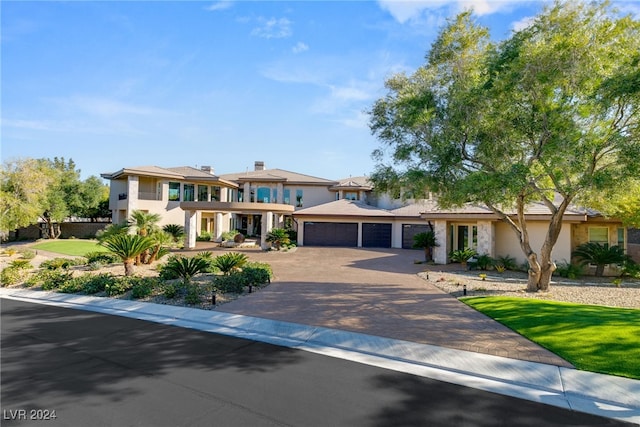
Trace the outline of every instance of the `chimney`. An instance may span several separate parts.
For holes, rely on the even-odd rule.
[[[210,166],[201,166],[201,171],[214,175],[214,171],[212,167]]]
[[[256,171],[260,171],[265,170],[265,166],[264,161],[255,161],[255,166],[254,170]]]

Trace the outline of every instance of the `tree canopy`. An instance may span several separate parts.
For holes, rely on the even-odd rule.
[[[377,188],[399,194],[401,190],[414,197],[429,191],[437,192],[442,207],[472,203],[486,206],[512,227],[530,264],[529,290],[547,289],[555,266],[551,258],[551,251],[559,236],[565,211],[572,204],[595,199],[597,194],[614,194],[612,189],[638,185],[640,145],[640,23],[627,16],[621,17],[607,3],[557,2],[543,10],[528,27],[515,32],[501,43],[492,43],[487,29],[478,25],[470,11],[460,14],[441,31],[426,57],[426,63],[411,75],[397,74],[386,81],[387,95],[375,102],[370,112],[370,128],[383,145],[373,153],[378,164],[372,178]],[[530,246],[525,211],[530,203],[541,203],[548,209],[551,219],[543,246],[537,254]],[[614,212],[613,203],[601,203],[604,212]]]
[[[46,225],[46,236],[53,238],[60,235],[59,223],[72,216],[93,219],[108,215],[108,188],[98,177],[92,176],[83,181],[80,178],[80,172],[73,161],[57,157],[52,160],[48,159],[20,159],[6,162],[0,170],[0,209],[2,213],[0,220],[0,229],[5,232],[36,223],[40,220]]]

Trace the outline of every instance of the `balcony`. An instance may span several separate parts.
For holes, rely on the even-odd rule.
[[[158,198],[157,194],[154,192],[139,192],[138,195],[138,200],[146,200],[157,201],[162,199]]]

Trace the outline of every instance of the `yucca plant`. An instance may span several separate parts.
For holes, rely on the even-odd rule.
[[[100,243],[100,244],[119,257],[123,261],[125,270],[125,276],[129,276],[133,275],[134,269],[134,261],[140,254],[146,251],[154,245],[153,241],[149,238],[138,235],[124,234],[116,234]]]
[[[572,254],[575,257],[580,261],[582,265],[592,264],[596,264],[595,276],[602,276],[603,274],[605,265],[610,264],[622,264],[627,258],[622,247],[616,245],[612,246],[596,242],[589,242],[578,246]]]
[[[236,252],[230,252],[225,254],[215,257],[212,262],[213,266],[218,268],[223,274],[228,275],[235,270],[240,269],[248,260],[247,256],[243,254]]]
[[[185,286],[189,284],[193,276],[199,273],[205,272],[209,267],[209,262],[204,258],[196,256],[192,257],[177,256],[170,259],[167,263],[164,268],[182,279]]]

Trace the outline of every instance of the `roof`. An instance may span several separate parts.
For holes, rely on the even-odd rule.
[[[358,177],[351,177],[337,181],[339,182],[330,189],[334,190],[355,189],[368,190],[372,190],[373,185],[369,178],[365,176]]]
[[[311,184],[332,185],[336,183],[335,181],[289,171],[280,169],[263,169],[265,170],[249,171],[238,173],[233,173],[220,175],[221,178],[227,180],[240,182],[244,181],[283,182],[301,184]]]
[[[393,218],[394,214],[387,210],[368,205],[362,201],[342,199],[339,200],[299,210],[294,212],[294,216],[352,216],[364,217],[368,216],[373,217],[386,217]]]
[[[487,207],[470,204],[462,205],[464,206],[443,209],[438,207],[436,203],[434,208],[423,212],[421,217],[425,219],[446,218],[456,219],[456,217],[461,218],[471,218],[475,217],[492,218],[499,218],[494,212]],[[547,217],[552,214],[547,207],[542,203],[536,202],[528,205],[525,209],[525,215],[535,217]],[[564,218],[573,217],[577,219],[585,219],[586,216],[584,211],[575,207],[570,207],[565,211]],[[517,213],[513,208],[505,211],[506,215],[516,215]]]
[[[428,212],[438,210],[438,206],[436,200],[423,200],[413,203],[397,208],[390,210],[394,215],[404,217],[420,217],[421,213]]]
[[[166,168],[162,168],[157,166],[136,166],[134,167],[128,167],[112,173],[105,173],[101,174],[102,178],[113,180],[132,175],[135,176],[143,176],[164,178],[182,180],[204,181],[219,182],[235,187],[237,184],[210,173],[199,169],[188,166]]]

